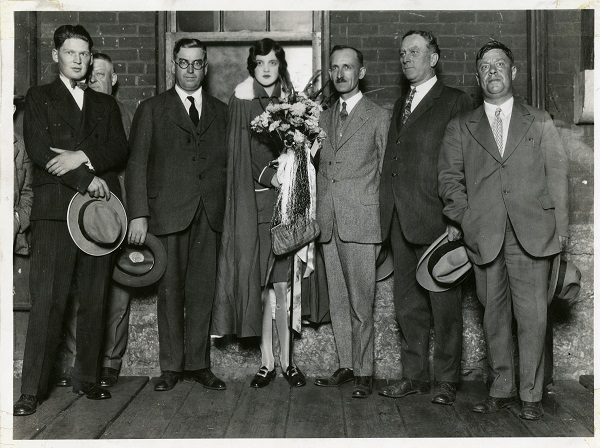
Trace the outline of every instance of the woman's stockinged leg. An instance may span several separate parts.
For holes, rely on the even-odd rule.
[[[269,286],[263,289],[261,296],[263,307],[262,332],[260,345],[261,353],[262,365],[268,368],[269,372],[274,369],[273,338],[273,323],[270,293],[272,290]]]
[[[273,284],[276,298],[276,303],[275,318],[280,349],[280,362],[283,373],[286,371],[289,364],[289,355],[290,333],[287,296],[288,288],[287,282],[278,282]]]

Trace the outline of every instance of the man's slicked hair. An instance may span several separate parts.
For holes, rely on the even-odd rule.
[[[87,42],[89,46],[89,50],[91,51],[93,44],[92,38],[84,27],[78,24],[79,25],[63,25],[56,29],[54,33],[54,46],[56,50],[59,50],[66,40],[72,38],[77,38],[83,40]]]
[[[201,41],[197,39],[193,38],[182,38],[176,42],[173,51],[173,60],[175,60],[181,48],[201,48],[204,52],[204,59],[207,60],[207,48],[205,44]]]
[[[414,35],[418,35],[424,38],[427,42],[427,46],[430,51],[437,54],[439,58],[441,52],[437,40],[435,36],[432,32],[423,30],[410,30],[406,32],[402,38],[404,40],[407,36]]]
[[[363,55],[361,51],[353,47],[345,45],[335,45],[332,49],[330,53],[330,58],[334,52],[342,50],[347,49],[354,51],[357,57],[360,67],[364,67],[364,62]]]
[[[482,47],[481,47],[477,53],[475,62],[476,66],[479,60],[483,58],[484,54],[491,50],[496,49],[502,50],[511,61],[511,64],[514,65],[514,57],[512,52],[509,47],[501,42],[491,39],[491,40]]]

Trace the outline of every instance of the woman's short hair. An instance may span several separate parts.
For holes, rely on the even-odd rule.
[[[251,76],[254,77],[254,72],[257,66],[256,56],[266,56],[272,51],[274,51],[275,55],[279,62],[279,76],[286,78],[287,63],[285,57],[285,52],[280,43],[269,38],[266,38],[256,42],[249,50],[249,53],[247,61],[247,68]]]

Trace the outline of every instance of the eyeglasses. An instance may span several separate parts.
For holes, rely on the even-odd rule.
[[[195,70],[200,70],[206,66],[207,62],[208,61],[199,60],[195,60],[191,62],[185,59],[179,59],[176,63],[180,68],[186,70],[191,64],[193,68]]]

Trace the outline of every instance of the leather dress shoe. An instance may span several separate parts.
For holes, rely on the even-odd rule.
[[[108,367],[103,367],[100,371],[100,380],[99,385],[103,387],[112,387],[117,383],[119,375],[119,370]]]
[[[25,416],[30,415],[36,412],[38,400],[37,396],[33,395],[22,394],[19,399],[15,404],[13,408],[13,416]]]
[[[268,385],[271,381],[275,379],[276,375],[275,368],[270,372],[266,366],[262,366],[259,370],[254,376],[250,384],[250,387],[255,388],[262,388]]]
[[[289,366],[283,374],[283,375],[290,385],[292,387],[303,387],[306,383],[305,377],[304,375],[297,366]]]
[[[335,387],[354,380],[353,370],[349,368],[339,368],[328,378],[319,378],[315,379],[314,384],[318,386],[327,387]]]
[[[224,381],[215,376],[213,372],[208,368],[207,368],[197,370],[188,372],[189,377],[195,381],[201,384],[205,388],[213,390],[226,390],[226,385]]]
[[[155,385],[154,388],[155,391],[167,391],[173,389],[177,383],[181,378],[181,373],[172,371],[163,371],[161,375]]]
[[[509,407],[513,405],[518,404],[518,398],[516,397],[500,398],[496,397],[488,396],[484,401],[477,403],[473,406],[473,412],[481,413],[486,414],[498,412],[501,408]]]
[[[439,382],[436,388],[435,395],[432,400],[432,403],[436,404],[447,405],[452,405],[456,398],[456,385],[451,382]]]
[[[430,387],[428,382],[419,381],[406,378],[402,378],[401,380],[396,383],[386,387],[379,392],[380,395],[392,398],[400,398],[412,394],[424,394],[429,393]]]
[[[352,398],[366,398],[371,395],[372,391],[372,376],[355,376],[354,383],[354,389],[352,393]]]
[[[544,414],[541,401],[534,402],[530,402],[522,401],[522,408],[519,414],[519,418],[526,420],[537,420],[541,418]]]
[[[96,384],[88,382],[81,382],[79,386],[76,383],[73,387],[73,392],[74,392],[80,395],[85,395],[89,399],[95,400],[110,399],[111,395],[108,390]]]

